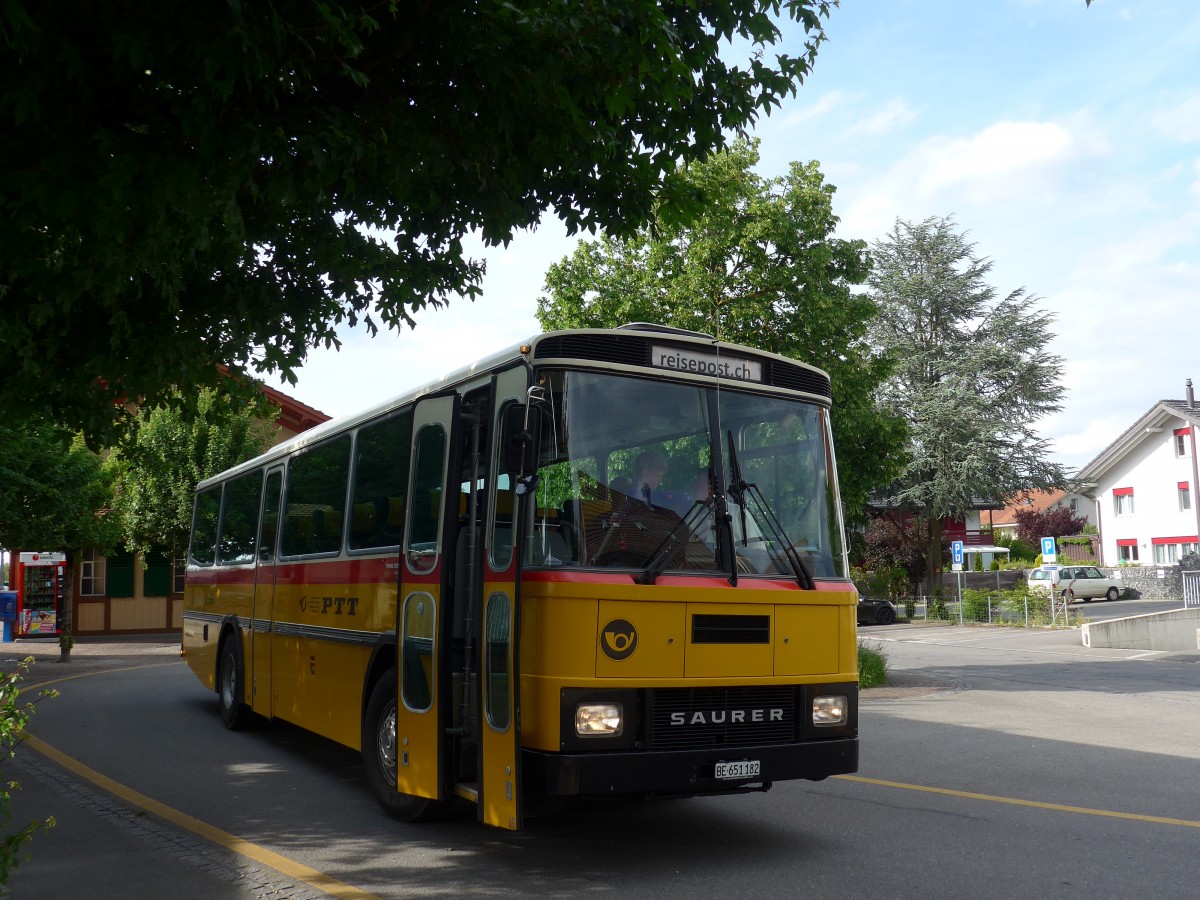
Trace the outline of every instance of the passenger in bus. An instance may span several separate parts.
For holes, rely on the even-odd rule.
[[[639,497],[649,506],[656,505],[655,491],[659,490],[663,480],[668,470],[668,465],[664,456],[656,451],[647,451],[640,454],[635,461],[635,472],[633,482]],[[660,496],[659,501],[664,498]]]
[[[613,478],[609,483],[610,494],[615,495],[621,495],[620,497],[612,496],[614,500],[621,499],[632,495],[634,483],[631,477],[620,475]]]

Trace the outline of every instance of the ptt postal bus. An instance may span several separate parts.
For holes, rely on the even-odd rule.
[[[858,758],[856,592],[849,580],[829,419],[830,383],[826,373],[793,360],[689,332],[638,323],[615,329],[549,333],[357,416],[327,423],[198,485],[187,571],[182,648],[190,668],[216,696],[224,725],[237,729],[252,715],[281,719],[362,752],[369,788],[387,813],[412,822],[460,799],[475,803],[480,821],[519,830],[525,811],[569,797],[625,796],[670,797],[766,791],[776,782],[855,772]]]

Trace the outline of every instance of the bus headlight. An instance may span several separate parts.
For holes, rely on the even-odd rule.
[[[623,729],[622,704],[581,704],[576,707],[575,722],[576,735],[581,737],[621,735]]]
[[[847,701],[845,696],[831,695],[814,697],[812,709],[812,720],[814,727],[843,725],[846,720]]]

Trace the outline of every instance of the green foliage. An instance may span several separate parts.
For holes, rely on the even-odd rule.
[[[887,659],[880,646],[860,641],[857,650],[857,654],[860,690],[877,686],[887,683]]]
[[[934,620],[949,620],[950,616],[946,601],[940,590],[927,600],[927,619]]]
[[[980,589],[963,589],[962,594],[962,613],[964,620],[974,622],[989,622],[989,597],[993,596],[996,592]]]
[[[9,0],[0,6],[0,180],[0,297],[8,314],[0,339],[0,417],[26,407],[86,431],[98,446],[128,409],[112,401],[135,396],[141,406],[156,406],[172,385],[216,386],[220,363],[236,374],[282,372],[291,382],[309,347],[338,345],[337,327],[347,322],[401,329],[414,309],[479,295],[483,264],[464,255],[463,239],[474,232],[496,246],[552,210],[569,228],[623,232],[645,222],[660,203],[682,215],[697,199],[663,184],[679,163],[704,159],[792,94],[813,65],[833,0],[719,0],[702,4],[663,4],[649,0],[578,3],[501,0],[425,3],[277,0],[273,3],[171,4],[136,2],[94,5],[85,17],[63,0]],[[780,13],[799,23],[804,33],[797,55],[777,54]]]
[[[119,526],[126,549],[146,554],[155,546],[178,554],[186,545],[192,519],[193,495],[198,482],[255,456],[272,446],[274,431],[271,418],[264,420],[256,408],[242,403],[238,397],[206,388],[195,393],[196,417],[192,418],[177,406],[170,405],[141,411],[136,432],[108,458],[106,465],[114,486],[111,517]]]
[[[791,357],[820,367],[831,375],[833,390],[832,422],[837,448],[841,494],[851,521],[859,520],[869,491],[892,480],[903,465],[904,428],[900,416],[883,411],[874,400],[892,362],[886,355],[873,352],[864,339],[875,309],[869,298],[850,289],[865,280],[868,268],[864,242],[832,237],[838,221],[832,210],[833,186],[827,185],[816,163],[793,163],[785,176],[768,180],[753,172],[759,157],[756,142],[738,141],[727,151],[686,167],[670,182],[673,191],[701,198],[701,211],[684,222],[660,205],[653,223],[627,235],[608,234],[579,246],[572,255],[551,266],[546,277],[546,294],[539,299],[539,321],[545,329],[607,327],[635,321],[655,322],[697,331]]]
[[[866,597],[897,600],[903,596],[909,585],[909,577],[907,571],[899,566],[887,566],[872,570],[857,568],[852,569],[852,579],[865,593]]]
[[[1035,422],[1060,408],[1062,360],[1045,349],[1053,336],[1053,316],[1036,308],[1036,300],[1019,287],[1001,299],[987,282],[993,263],[980,257],[950,218],[930,218],[918,223],[898,220],[889,236],[874,243],[870,291],[881,312],[872,325],[872,339],[897,361],[886,393],[895,412],[905,417],[911,436],[909,465],[893,491],[892,502],[921,511],[931,522],[931,544],[940,540],[939,523],[947,516],[962,518],[982,499],[1007,497],[1029,487],[1050,487],[1064,482],[1062,468],[1048,459],[1051,445],[1034,430]]]
[[[99,457],[84,446],[82,440],[47,424],[38,422],[24,422],[13,425],[0,425],[0,546],[51,551],[113,546],[118,534],[113,522],[99,512],[109,506],[111,494],[110,485]]]
[[[921,574],[925,571],[929,544],[929,527],[927,521],[917,516],[895,515],[885,514],[872,519],[868,522],[864,535],[864,548],[863,563],[866,568],[876,571],[902,570],[907,574],[908,593],[917,593]]]
[[[983,567],[982,554],[977,553],[973,555],[973,570],[979,572],[983,571]]]
[[[19,662],[14,671],[0,673],[0,760],[12,759],[23,736],[24,729],[35,710],[35,701],[20,702],[20,686],[34,660],[30,657]],[[28,857],[24,848],[39,831],[47,831],[55,826],[55,818],[48,817],[43,820],[33,820],[13,833],[0,833],[0,885],[6,885],[13,870]],[[0,777],[0,821],[7,823],[13,818],[10,809],[12,792],[20,788],[19,783]],[[38,699],[49,699],[59,695],[55,690],[42,690]]]
[[[1011,563],[1032,563],[1039,557],[1039,546],[1006,534],[1002,534],[996,538],[996,545],[1010,549],[1009,559]]]

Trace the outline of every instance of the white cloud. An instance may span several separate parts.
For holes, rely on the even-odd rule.
[[[954,191],[979,203],[1011,196],[1015,181],[1024,185],[1046,180],[1068,163],[1086,154],[1087,150],[1070,130],[1056,122],[997,122],[970,138],[955,140],[940,145],[935,139],[921,148],[924,158],[917,189],[930,196]]]
[[[916,120],[916,113],[903,98],[895,98],[887,103],[876,112],[851,125],[847,130],[848,134],[878,137],[893,132],[900,127]]]
[[[827,115],[842,105],[845,98],[841,91],[835,90],[822,94],[814,103],[789,110],[780,120],[783,128],[790,128]]]
[[[1182,143],[1193,143],[1200,142],[1200,94],[1195,94],[1169,108],[1158,111],[1150,116],[1150,122],[1157,131],[1164,136]]]

